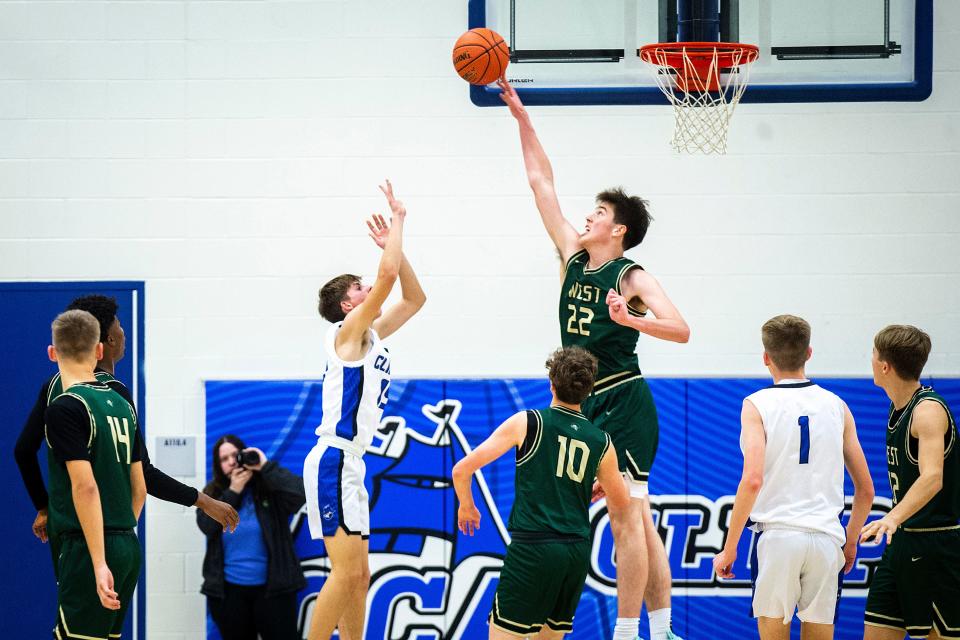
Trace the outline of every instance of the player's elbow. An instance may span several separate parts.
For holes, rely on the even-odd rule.
[[[387,282],[392,285],[399,278],[399,265],[389,264],[381,264],[378,270],[377,277],[377,281]]]
[[[762,474],[756,473],[750,473],[743,476],[741,483],[744,489],[749,492],[754,494],[759,493],[763,485],[763,481]]]
[[[31,452],[29,446],[25,443],[18,439],[15,444],[14,449],[14,457],[18,466],[23,466],[24,462],[29,461],[31,456],[35,455],[35,451]]]
[[[98,489],[94,480],[82,480],[73,483],[72,493],[74,498],[77,502],[90,500],[98,495]]]
[[[863,501],[867,503],[872,503],[875,496],[875,491],[872,479],[868,477],[864,482],[858,483],[854,483],[854,490],[855,498],[862,498]]]
[[[689,342],[690,336],[690,329],[688,325],[684,322],[682,322],[682,326],[678,330],[676,338],[676,342],[684,344]]]
[[[472,474],[464,463],[464,459],[455,464],[452,470],[452,477],[454,482],[461,481],[465,479],[470,477]]]
[[[528,175],[528,184],[535,194],[548,193],[552,193],[554,190],[554,186],[553,179],[548,175],[539,171],[537,172],[533,172]]]
[[[935,470],[921,471],[920,477],[926,481],[932,494],[938,493],[943,487],[943,474],[942,469],[933,469]]]
[[[416,295],[412,297],[409,301],[414,308],[414,312],[417,312],[422,309],[426,302],[427,298],[425,294],[421,291]]]

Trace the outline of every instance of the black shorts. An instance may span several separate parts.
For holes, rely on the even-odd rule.
[[[884,552],[871,584],[866,603],[865,624],[902,630],[914,637],[926,637],[934,626],[943,639],[960,639],[960,528],[951,530],[907,531],[901,528],[894,535],[891,543]]]

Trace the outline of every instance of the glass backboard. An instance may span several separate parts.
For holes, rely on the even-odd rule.
[[[643,44],[690,40],[690,25],[706,21],[711,35],[706,39],[756,44],[760,49],[760,59],[752,65],[749,85],[742,102],[920,101],[929,97],[932,85],[932,0],[469,0],[470,28],[484,26],[503,34],[511,48],[511,62],[506,74],[527,104],[554,105],[597,104],[663,104],[665,100],[647,66],[636,53]],[[494,87],[471,87],[471,99],[479,106],[502,105]]]

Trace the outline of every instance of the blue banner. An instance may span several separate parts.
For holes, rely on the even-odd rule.
[[[509,537],[505,527],[514,498],[514,459],[508,454],[480,471],[473,487],[482,516],[481,527],[476,537],[461,536],[456,529],[456,504],[451,475],[453,464],[487,437],[499,423],[520,409],[548,407],[551,397],[546,379],[487,379],[483,380],[394,380],[382,424],[365,458],[371,511],[370,563],[372,576],[368,599],[366,639],[474,639],[487,637],[486,622]],[[732,580],[720,581],[712,573],[712,559],[722,544],[741,471],[739,440],[741,399],[770,382],[765,379],[649,379],[660,419],[660,444],[650,483],[654,518],[668,554],[673,575],[673,627],[684,637],[740,640],[757,635],[755,621],[750,618],[750,534],[742,538]],[[301,473],[304,458],[316,442],[314,430],[321,420],[321,381],[219,381],[206,383],[207,443],[232,432],[295,473]],[[591,511],[594,544],[589,575],[570,638],[581,640],[610,639],[616,616],[614,547],[604,506],[599,502]],[[855,416],[877,493],[871,520],[891,508],[884,440],[889,399],[866,379],[833,379],[816,381],[843,397]],[[836,637],[862,638],[864,598],[883,546],[862,546],[854,569],[845,577]],[[299,623],[304,637],[314,601],[329,569],[322,541],[311,541],[303,511],[290,522],[309,587],[300,594]],[[960,380],[936,380],[936,388],[954,406],[960,406]],[[208,623],[208,639],[220,638],[214,626]],[[848,509],[854,491],[847,479]],[[799,639],[799,624],[794,625],[793,636]]]

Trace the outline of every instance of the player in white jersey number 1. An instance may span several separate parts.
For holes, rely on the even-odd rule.
[[[794,611],[801,621],[803,640],[832,639],[842,571],[850,572],[856,559],[858,535],[871,508],[874,494],[873,484],[857,434],[853,416],[842,399],[805,378],[805,363],[811,357],[809,323],[795,316],[781,315],[766,322],[762,327],[763,360],[772,375],[774,384],[747,397],[743,402],[740,445],[744,456],[742,477],[736,495],[724,548],[714,559],[714,568],[719,578],[734,578],[731,568],[736,559],[738,542],[746,525],[757,533],[750,564],[754,589],[752,608],[762,640],[788,640]],[[853,480],[855,493],[848,525],[845,531],[839,519],[845,509],[844,465]]]
[[[319,312],[332,323],[324,342],[328,362],[323,384],[323,418],[316,431],[319,440],[304,462],[304,480],[307,498],[307,512],[311,538],[323,540],[332,568],[315,602],[308,640],[328,640],[337,626],[343,640],[362,640],[366,602],[370,576],[368,561],[369,513],[368,496],[364,484],[365,467],[362,456],[380,422],[390,386],[390,355],[381,341],[404,325],[424,304],[426,297],[401,247],[406,209],[394,196],[389,180],[382,188],[392,212],[390,225],[378,214],[367,222],[371,238],[383,251],[374,285],[365,287],[358,276],[345,274],[332,279],[320,289]],[[399,278],[402,299],[381,313],[381,308]]]

